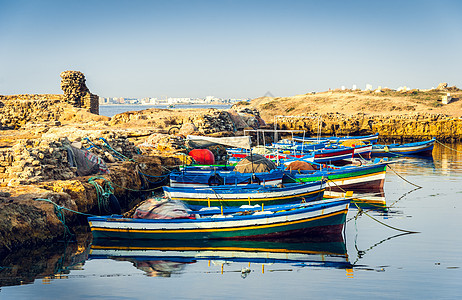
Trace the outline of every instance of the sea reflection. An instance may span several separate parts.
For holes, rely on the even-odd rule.
[[[226,240],[196,241],[158,241],[136,240],[95,240],[91,246],[89,259],[110,259],[120,261],[129,261],[138,269],[144,271],[146,276],[157,277],[170,277],[188,272],[188,266],[201,262],[206,262],[208,266],[206,272],[224,273],[231,269],[235,272],[231,267],[234,263],[240,266],[241,277],[245,277],[251,272],[270,272],[279,266],[289,266],[294,268],[313,267],[348,269],[352,267],[349,262],[345,243],[341,234],[340,235],[326,237],[322,240],[287,239],[275,241],[230,241]]]
[[[423,176],[432,175],[443,175],[447,176],[451,175],[462,176],[462,164],[460,163],[462,160],[462,143],[452,144],[438,143],[435,144],[431,157],[423,156],[405,156],[393,158],[391,159],[394,163],[390,165],[388,169],[393,173],[395,171],[402,175],[425,175]]]
[[[91,240],[91,235],[87,234],[82,234],[78,242],[59,242],[49,245],[33,248],[23,248],[12,252],[0,259],[0,287],[9,286],[21,285],[33,283],[37,279],[42,279],[43,284],[49,283],[51,279],[64,278],[73,270],[79,270],[83,268],[84,263],[88,257],[89,247]]]

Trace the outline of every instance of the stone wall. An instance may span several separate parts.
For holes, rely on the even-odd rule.
[[[78,71],[65,71],[60,74],[61,78],[61,88],[64,93],[64,100],[74,106],[74,107],[85,108],[89,109],[91,113],[99,114],[99,105],[98,96],[90,93],[89,89],[86,85],[86,81],[85,77],[83,73]]]
[[[0,129],[16,129],[24,127],[28,123],[33,123],[59,125],[55,124],[60,118],[66,108],[61,104],[65,102],[70,104],[76,108],[83,108],[94,114],[99,114],[99,100],[97,95],[91,94],[85,83],[85,77],[82,72],[74,71],[66,71],[61,73],[61,85],[64,95],[48,94],[29,94],[7,95],[0,95]]]
[[[347,116],[337,113],[321,115],[317,114],[310,114],[296,118],[279,119],[277,123],[277,129],[306,130],[307,136],[316,136],[318,131],[319,117],[321,117],[321,135],[327,136],[366,135],[366,134],[379,133],[380,138],[384,140],[399,140],[403,141],[414,140],[424,140],[435,136],[438,140],[445,141],[460,141],[462,138],[462,119],[447,117],[440,114],[419,114],[396,116],[372,116],[363,114],[359,114],[354,116]]]
[[[40,138],[32,139],[20,139],[15,144],[10,147],[0,148],[0,186],[26,184],[34,184],[45,181],[52,180],[68,180],[77,176],[76,168],[69,166],[66,146],[74,141],[76,147],[84,149],[90,148],[90,152],[99,156],[107,163],[111,163],[120,161],[119,157],[123,156],[129,158],[133,157],[137,152],[135,145],[127,139],[127,136],[122,133],[95,130],[91,131],[79,131],[74,129],[72,135],[64,131],[57,129],[60,133],[50,130]],[[67,137],[72,137],[71,142]],[[104,138],[105,142],[99,138]]]
[[[53,123],[59,120],[59,118],[62,112],[62,107],[58,106],[63,100],[63,95],[15,95],[13,96],[0,96],[0,129],[15,129],[23,127],[28,123]]]

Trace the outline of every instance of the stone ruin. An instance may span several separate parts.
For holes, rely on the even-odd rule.
[[[83,73],[79,71],[65,71],[60,74],[61,80],[61,88],[64,93],[64,100],[69,103],[75,107],[89,109],[91,113],[95,114],[99,114],[99,100],[97,95],[91,94],[88,88],[85,83],[86,79]]]

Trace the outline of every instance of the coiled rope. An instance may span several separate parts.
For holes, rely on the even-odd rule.
[[[114,189],[112,186],[110,181],[109,181],[105,178],[101,176],[94,176],[90,178],[89,177],[88,182],[94,186],[97,194],[97,200],[99,212],[102,213],[102,212],[104,208],[104,212],[109,210],[109,198],[112,193],[113,195]],[[104,188],[95,181],[98,179],[100,179],[104,181]]]

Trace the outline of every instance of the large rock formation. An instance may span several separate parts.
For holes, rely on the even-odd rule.
[[[398,116],[372,116],[364,114],[359,114],[351,116],[338,113],[330,113],[328,114],[305,114],[297,117],[281,118],[277,119],[277,128],[287,130],[305,130],[307,136],[316,136],[319,131],[324,136],[346,136],[363,135],[375,133],[379,133],[380,138],[384,140],[406,141],[417,140],[425,140],[434,137],[442,141],[460,141],[462,137],[462,120],[457,118],[448,117],[440,114],[433,114],[417,113]]]
[[[61,78],[61,88],[64,93],[64,99],[69,103],[75,107],[84,108],[90,109],[90,113],[99,114],[99,107],[98,96],[90,93],[89,89],[86,85],[86,81],[85,77],[83,73],[79,71],[65,71],[60,74]]]

